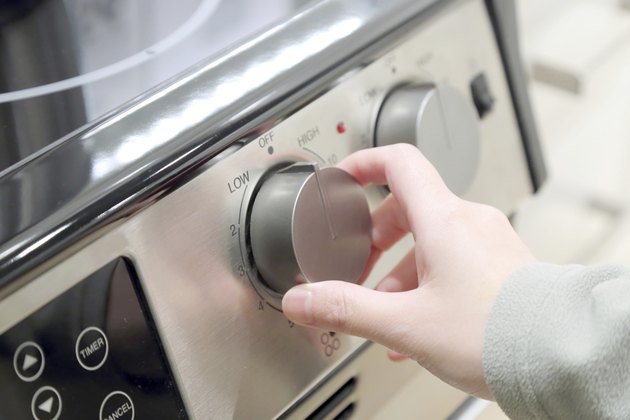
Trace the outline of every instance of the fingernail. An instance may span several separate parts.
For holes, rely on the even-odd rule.
[[[296,286],[289,290],[284,296],[282,303],[283,310],[286,316],[294,322],[301,324],[308,324],[312,323],[312,292],[308,290],[308,286],[304,285],[305,286]]]
[[[375,289],[376,291],[385,292],[390,292],[394,291],[390,284],[384,282],[380,282]]]

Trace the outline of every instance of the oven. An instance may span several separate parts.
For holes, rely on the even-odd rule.
[[[416,145],[433,161],[451,189],[466,199],[492,204],[509,215],[545,181],[545,170],[520,63],[513,1],[419,0],[230,2],[190,1],[162,12],[147,2],[76,2],[32,1],[23,10],[2,12],[4,92],[0,93],[2,162],[0,180],[0,419],[248,419],[277,418],[302,419],[391,418],[388,402],[406,400],[414,408],[407,418],[446,418],[466,410],[468,397],[436,380],[412,362],[390,363],[383,348],[359,338],[295,326],[283,316],[279,300],[295,278],[284,269],[297,266],[305,280],[313,280],[313,264],[340,276],[364,268],[365,241],[350,241],[334,253],[336,242],[320,232],[335,223],[365,233],[370,223],[359,217],[385,199],[386,188],[359,189],[332,167],[353,151],[402,141]],[[372,287],[411,247],[409,237],[384,255],[366,283]],[[143,38],[119,22],[133,18],[150,29]],[[48,59],[11,53],[35,44]],[[422,385],[422,395],[405,395],[403,388],[414,380]],[[327,209],[337,207],[332,223]]]

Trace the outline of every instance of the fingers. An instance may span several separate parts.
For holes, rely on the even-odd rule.
[[[294,287],[285,294],[282,304],[285,315],[295,323],[358,336],[382,343],[389,347],[399,347],[401,342],[412,328],[408,324],[407,320],[418,320],[414,315],[416,305],[411,292],[403,293],[384,293],[353,284],[339,281],[328,281],[301,285]]]
[[[376,290],[383,292],[395,292],[408,291],[414,289],[418,286],[418,272],[415,255],[415,251],[411,250],[397,265],[387,276],[380,281],[376,288]]]
[[[363,272],[359,279],[357,280],[356,284],[363,284],[367,280],[371,273],[374,267],[382,255],[382,251],[374,246],[372,245],[370,255],[367,262]]]
[[[371,234],[372,240],[372,247],[369,259],[363,274],[357,283],[361,284],[366,280],[375,264],[379,259],[383,252],[387,250],[404,236],[409,233],[409,228],[404,214],[397,201],[394,196],[390,194],[372,214],[372,230]]]
[[[388,185],[392,193],[399,203],[413,232],[418,228],[424,225],[431,224],[435,218],[440,216],[442,209],[449,201],[455,197],[448,189],[435,169],[416,147],[405,144],[399,144],[379,148],[363,150],[352,154],[340,163],[339,167],[349,173],[362,185],[374,184],[381,185]]]
[[[400,206],[395,196],[390,193],[386,198],[372,214],[372,245],[381,251],[387,250],[409,232],[409,227],[405,213]]]
[[[396,349],[404,348],[409,336],[417,332],[422,306],[422,295],[416,290],[418,275],[414,252],[410,252],[378,286],[379,290],[372,290],[353,284],[335,281],[305,284],[294,287],[285,294],[282,304],[285,315],[296,323],[363,337]],[[348,172],[362,185],[374,184],[388,185],[392,193],[372,215],[373,226],[372,235],[373,247],[366,274],[382,253],[411,231],[417,239],[424,228],[433,225],[453,201],[455,197],[444,184],[437,172],[416,148],[408,145],[395,145],[386,147],[361,151],[353,154],[340,163],[339,167]],[[397,291],[400,293],[386,293],[382,291]],[[393,359],[398,357],[392,353]]]
[[[387,353],[390,360],[394,361],[395,362],[403,361],[408,359],[408,357],[404,355],[393,350],[388,349]]]
[[[412,230],[410,226],[410,220],[414,220],[418,228],[413,230],[414,237],[418,237],[421,223],[431,225],[431,217],[442,213],[434,208],[436,203],[443,203],[450,197],[454,197],[448,190],[435,170],[416,148],[406,145],[394,145],[355,153],[340,163],[339,167],[347,171],[363,185],[370,184],[388,184],[392,192],[372,214],[372,250],[366,269],[357,283],[363,283],[382,254]],[[426,210],[418,207],[418,203],[409,201],[418,200]],[[405,165],[410,166],[413,170],[405,169]]]

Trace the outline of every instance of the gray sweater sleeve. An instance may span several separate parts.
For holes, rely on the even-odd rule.
[[[616,266],[585,267],[576,265],[568,266],[535,263],[520,269],[505,282],[494,305],[486,330],[483,357],[485,377],[493,395],[506,414],[513,419],[630,419],[630,270]]]

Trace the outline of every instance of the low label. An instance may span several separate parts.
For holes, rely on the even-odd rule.
[[[228,188],[230,193],[233,193],[237,191],[244,186],[248,184],[250,179],[249,172],[247,171],[235,177],[232,181],[228,182]]]

